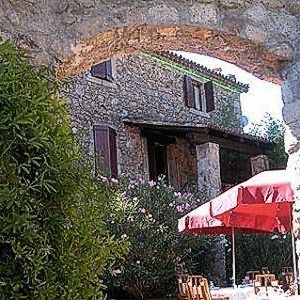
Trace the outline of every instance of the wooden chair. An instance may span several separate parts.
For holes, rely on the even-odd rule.
[[[255,276],[255,280],[253,281],[253,285],[255,294],[256,294],[262,290],[260,289],[265,289],[266,291],[271,288],[272,289],[278,289],[278,280],[276,280],[276,276],[273,274],[259,274]]]
[[[292,273],[293,272],[293,268],[291,267],[283,267],[282,269],[282,273]]]
[[[262,274],[269,274],[270,273],[268,267],[262,267]]]
[[[248,276],[250,281],[253,282],[255,280],[255,276],[258,274],[260,274],[260,272],[256,270],[251,270],[246,272],[246,276]]]
[[[189,276],[188,279],[187,283],[188,291],[188,300],[229,300],[229,297],[220,295],[221,296],[218,296],[212,297],[210,293],[209,287],[207,279],[200,275],[196,275],[192,276]]]
[[[294,295],[296,290],[294,285],[295,277],[293,270],[291,267],[283,267],[282,270],[282,287],[284,291],[289,290],[290,290],[291,295]]]
[[[180,300],[188,300],[188,287],[187,285],[188,275],[183,274],[178,276],[178,295],[177,299]]]

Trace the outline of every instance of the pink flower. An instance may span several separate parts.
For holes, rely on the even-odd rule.
[[[123,274],[121,273],[123,272],[119,269],[116,269],[112,271],[113,275],[116,276]]]
[[[114,178],[111,178],[111,182],[117,184],[118,182],[118,180]]]
[[[182,206],[183,205],[178,205],[177,207],[176,205],[176,210],[179,212],[183,212],[184,210]]]
[[[108,182],[108,178],[104,176],[99,175],[99,179],[100,177],[101,181],[106,182]]]
[[[157,183],[153,181],[153,180],[149,181],[148,183],[150,187],[154,187],[156,184]]]

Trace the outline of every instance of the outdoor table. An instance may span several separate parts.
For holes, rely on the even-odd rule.
[[[253,287],[246,286],[248,287],[239,287],[235,289],[231,288],[223,288],[216,290],[211,290],[211,293],[212,297],[220,295],[228,296],[230,300],[267,300],[265,299],[274,300],[285,300],[283,299],[292,300],[300,300],[300,296],[288,296],[284,295],[284,294],[280,295],[274,292],[270,292],[268,296],[264,294],[260,295],[255,295],[253,288]]]
[[[237,289],[231,288],[223,288],[216,290],[211,290],[211,292],[212,298],[217,296],[220,295],[228,296],[230,300],[244,300],[253,299],[251,298],[254,294],[254,292],[253,287],[244,287],[242,288],[235,288]]]

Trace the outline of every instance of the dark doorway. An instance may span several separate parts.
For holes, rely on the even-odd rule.
[[[168,174],[167,153],[167,145],[162,144],[157,142],[153,140],[148,139],[148,152],[149,170],[149,174],[150,180],[157,180],[159,175],[164,175],[167,183],[168,179]]]

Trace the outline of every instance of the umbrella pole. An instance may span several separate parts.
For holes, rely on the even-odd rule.
[[[233,277],[233,288],[236,288],[236,265],[235,248],[235,236],[234,227],[232,227],[232,261]]]
[[[293,232],[291,233],[292,241],[292,253],[293,265],[294,281],[295,285],[297,286],[297,280],[298,276],[297,271],[296,252],[295,245],[295,237]],[[296,290],[296,295],[298,295],[298,287]]]

